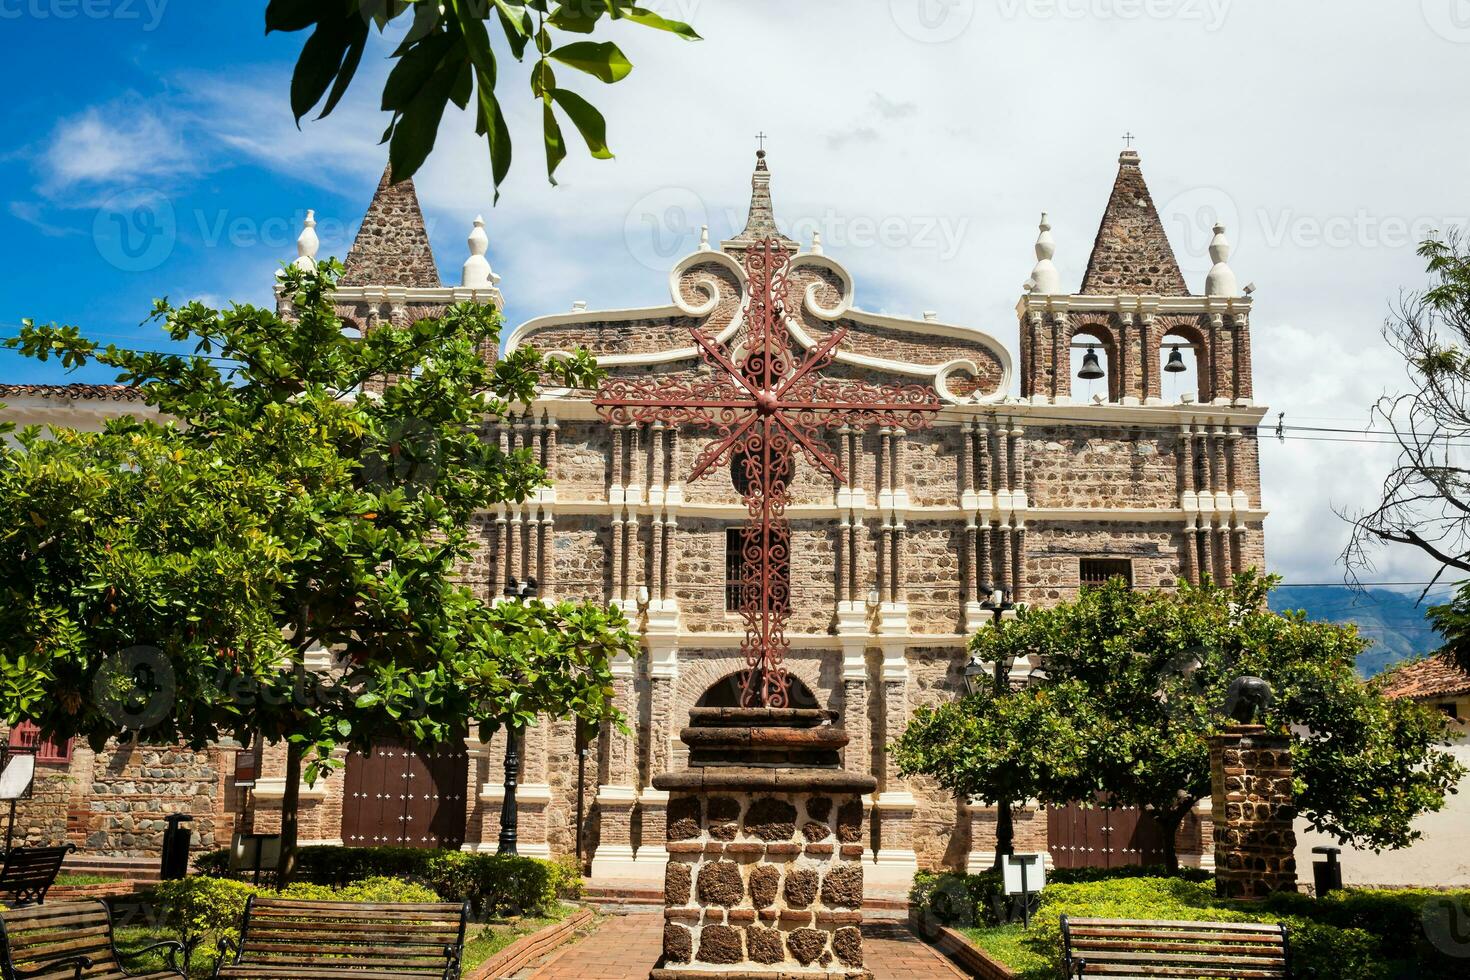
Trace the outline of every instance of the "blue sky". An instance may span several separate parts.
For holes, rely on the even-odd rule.
[[[1470,77],[1470,0],[872,0],[649,0],[660,12],[692,21],[707,39],[695,45],[631,27],[616,33],[637,68],[619,85],[573,84],[607,113],[616,161],[595,162],[573,152],[555,190],[545,183],[524,68],[506,66],[501,79],[518,155],[501,204],[492,207],[487,160],[466,119],[451,113],[417,185],[444,280],[457,282],[473,217],[484,214],[511,324],[585,300],[595,309],[665,303],[667,268],[694,245],[700,223],[725,236],[743,220],[756,131],[768,132],[777,218],[794,238],[821,229],[827,251],[855,273],[859,306],[904,316],[937,309],[942,320],[981,327],[1015,350],[1015,305],[1031,267],[1039,212],[1051,213],[1064,282],[1079,282],[1127,130],[1138,134],[1145,171],[1189,282],[1202,289],[1210,225],[1227,222],[1240,281],[1258,284],[1253,330],[1257,398],[1298,424],[1353,425],[1403,374],[1378,332],[1400,290],[1425,282],[1413,246],[1429,228],[1464,227],[1470,208],[1463,168],[1470,151],[1462,98]],[[376,141],[387,120],[376,110],[388,43],[371,48],[353,93],[329,121],[293,126],[285,95],[301,36],[263,35],[263,0],[0,0],[6,148],[0,154],[0,324],[28,316],[77,324],[96,337],[150,348],[162,343],[154,326],[139,327],[154,297],[269,303],[273,270],[290,257],[304,210],[315,209],[325,254],[344,255],[386,158]],[[1363,445],[1269,441],[1263,448],[1270,563],[1298,581],[1332,580],[1345,528],[1332,509],[1361,506],[1380,483],[1390,457]],[[0,352],[0,382],[63,381],[59,369]],[[1412,551],[1385,553],[1378,577],[1413,581],[1425,573]]]

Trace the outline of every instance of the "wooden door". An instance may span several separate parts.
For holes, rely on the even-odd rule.
[[[349,846],[401,846],[425,848],[458,848],[465,839],[468,759],[462,740],[432,752],[386,740],[376,742],[370,755],[351,754],[348,758],[345,777],[342,826],[343,842]]]
[[[1109,809],[1101,807],[1087,808],[1074,804],[1064,807],[1053,807],[1048,810],[1048,847],[1054,866],[1060,868],[1143,866],[1164,864],[1163,830],[1150,815],[1133,808]]]

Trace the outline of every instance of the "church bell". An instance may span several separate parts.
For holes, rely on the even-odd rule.
[[[1172,349],[1169,359],[1164,367],[1165,372],[1176,373],[1185,372],[1187,369],[1182,357],[1181,349],[1177,346]]]
[[[1080,379],[1091,381],[1105,377],[1094,347],[1088,347],[1083,359],[1078,375]]]

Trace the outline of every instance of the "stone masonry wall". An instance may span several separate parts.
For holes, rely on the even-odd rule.
[[[673,794],[669,804],[665,905],[664,968],[719,973],[747,963],[766,970],[780,963],[792,974],[858,972],[862,967],[863,805],[857,794],[732,794]]]

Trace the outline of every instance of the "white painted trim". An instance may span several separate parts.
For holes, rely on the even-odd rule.
[[[274,801],[283,800],[286,788],[286,781],[284,777],[258,777],[252,792],[255,800],[269,800]],[[325,799],[327,794],[327,785],[325,780],[321,780],[314,786],[309,786],[304,780],[300,784],[298,792],[300,801],[320,801]]]

